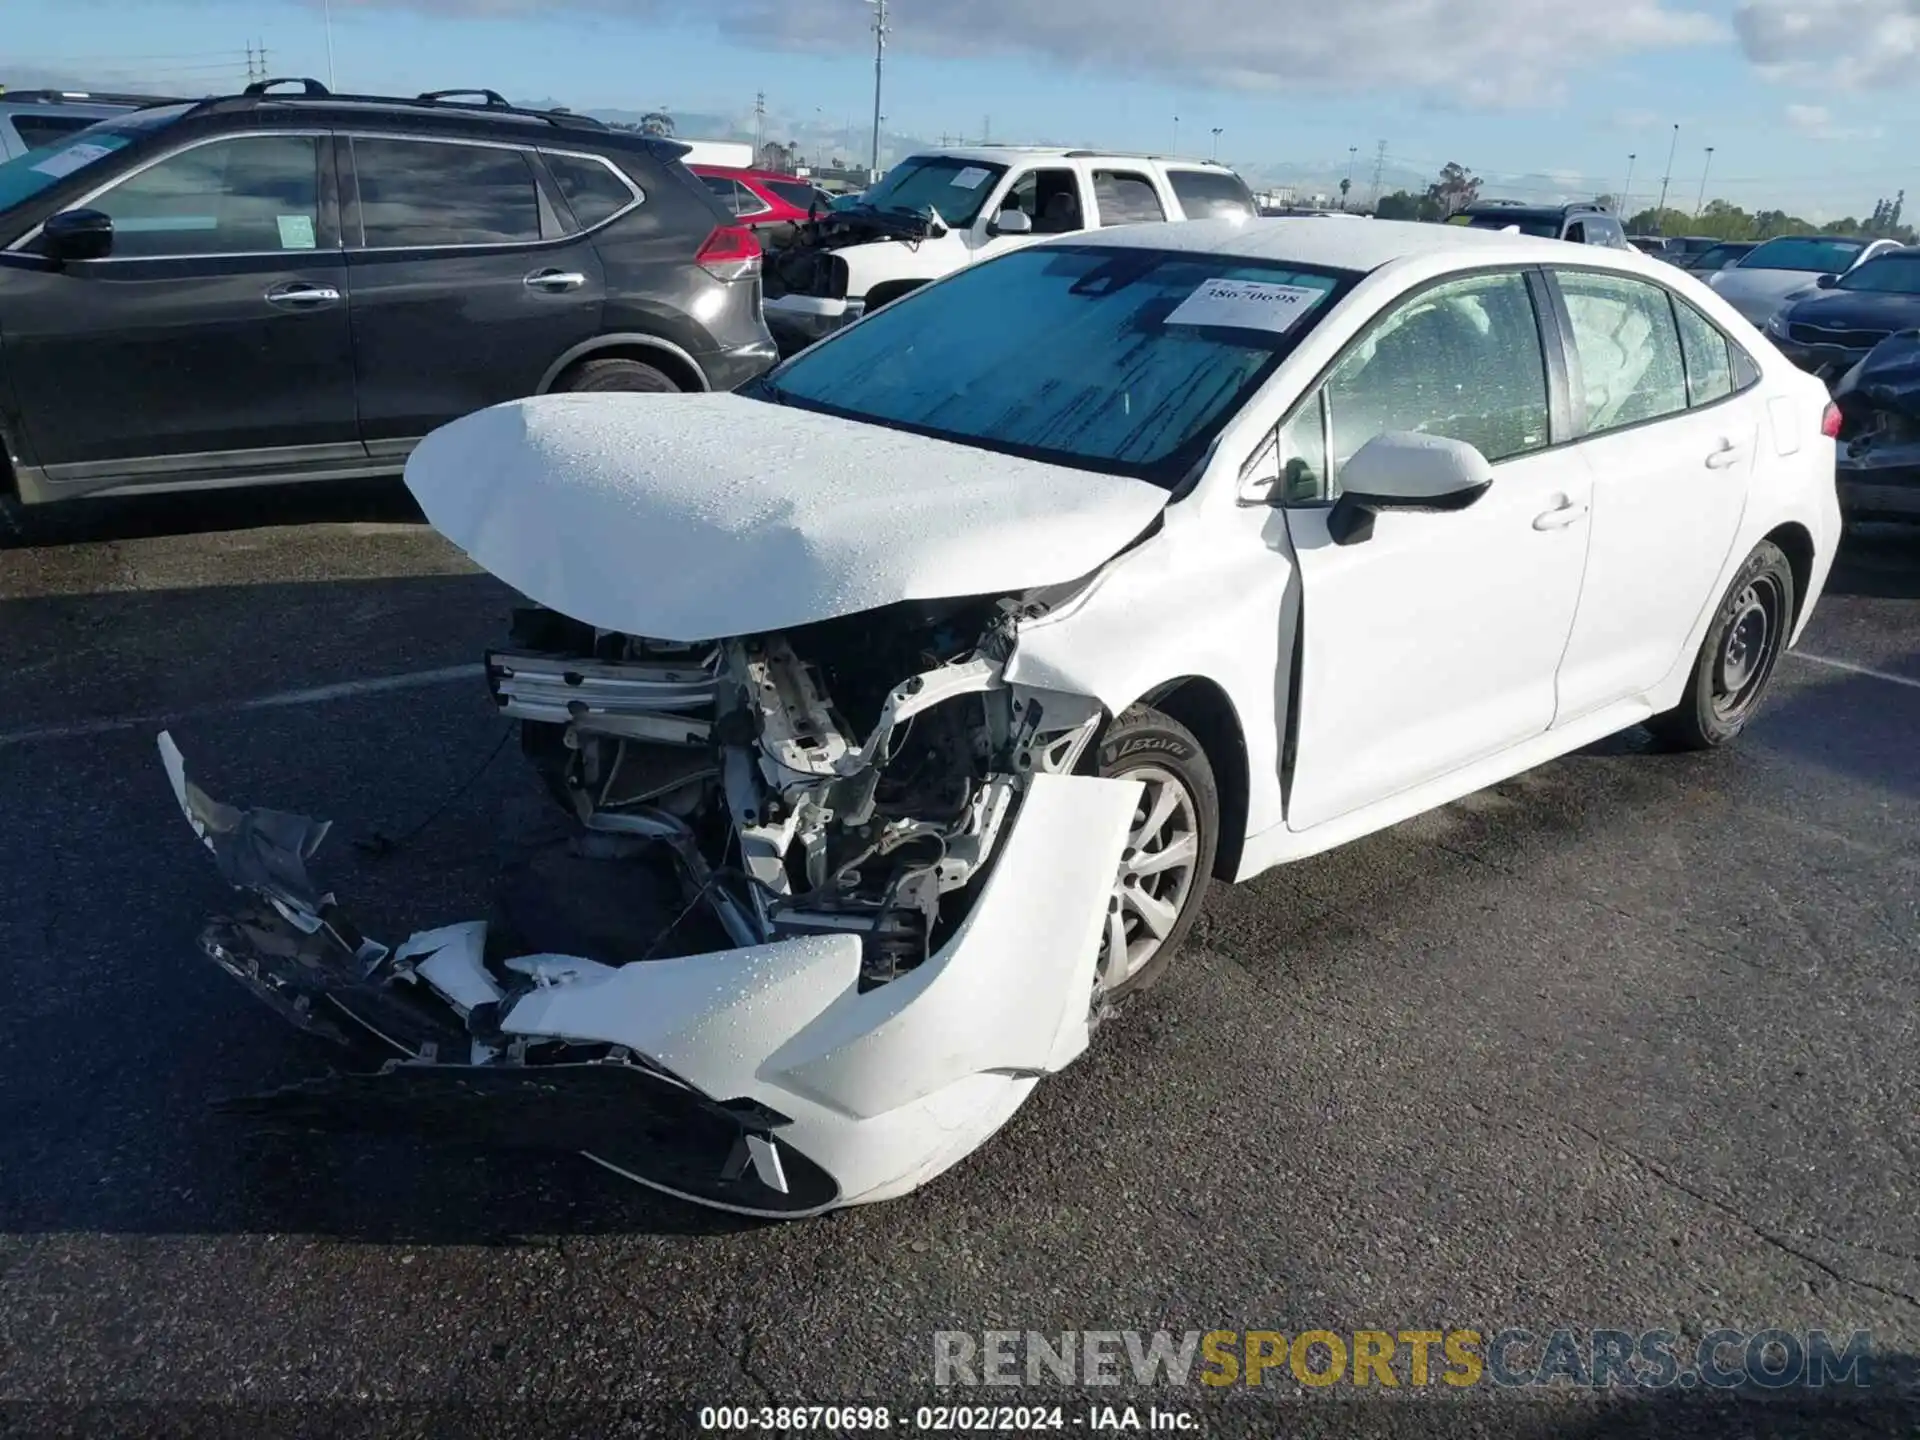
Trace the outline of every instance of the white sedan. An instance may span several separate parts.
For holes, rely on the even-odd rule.
[[[325,827],[289,814],[223,807],[193,785],[170,738],[160,743],[177,797],[228,880],[266,903],[208,926],[205,951],[299,1026],[389,1058],[249,1102],[284,1120],[574,1149],[629,1177],[708,1205],[788,1217],[906,1193],[970,1154],[1126,1001],[1167,973],[1210,880],[1236,881],[1378,830],[1638,723],[1681,747],[1714,748],[1741,733],[1820,595],[1840,530],[1828,398],[1700,282],[1637,254],[1453,227],[1301,219],[1138,226],[1029,247],[922,289],[786,362],[745,394],[548,396],[482,411],[427,438],[406,478],[434,526],[532,603],[488,666],[489,686],[572,825],[559,901],[588,866],[615,876],[626,922],[578,944],[533,919],[452,923],[388,946],[358,931],[305,869]]]

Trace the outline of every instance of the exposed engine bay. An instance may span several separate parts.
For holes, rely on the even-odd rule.
[[[905,604],[774,634],[696,646],[601,631],[538,607],[517,612],[511,649],[488,656],[488,683],[503,713],[522,721],[523,748],[563,806],[588,830],[654,840],[674,859],[687,904],[709,911],[735,946],[830,933],[859,937],[862,986],[881,985],[921,965],[963,920],[1029,775],[1071,772],[1103,717],[1095,701],[1012,688],[1002,676],[1021,602],[965,600]]]
[[[847,210],[825,211],[797,227],[794,235],[768,254],[764,280],[766,296],[772,300],[789,294],[842,299],[848,295],[848,266],[834,251],[877,241],[899,241],[913,249],[923,240],[948,233],[940,217],[923,210],[885,209],[862,206]]]

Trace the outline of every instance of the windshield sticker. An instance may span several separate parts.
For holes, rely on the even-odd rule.
[[[316,248],[316,231],[313,216],[293,214],[276,216],[281,246],[286,250],[310,250]]]
[[[32,167],[35,172],[55,178],[63,178],[93,161],[111,153],[115,147],[89,142],[81,142],[69,146]]]
[[[989,177],[991,171],[985,168],[969,166],[958,171],[949,183],[954,187],[971,190],[976,189]]]
[[[1176,307],[1165,322],[1169,325],[1222,326],[1284,334],[1326,294],[1315,288],[1276,283],[1215,278],[1207,280]]]

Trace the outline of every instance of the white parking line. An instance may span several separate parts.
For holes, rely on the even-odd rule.
[[[4,732],[0,732],[0,748],[36,742],[79,738],[149,727],[161,728],[187,720],[268,709],[309,705],[376,694],[420,688],[482,677],[484,664],[470,663],[430,670],[344,682],[176,711],[107,718]]]
[[[1876,679],[1909,689],[1920,690],[1920,679],[1914,678],[1835,658],[1817,655],[1802,651],[1796,650],[1788,652],[1799,659],[1831,668]]]

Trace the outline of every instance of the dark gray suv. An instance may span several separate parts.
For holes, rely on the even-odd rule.
[[[728,390],[768,369],[776,355],[762,315],[760,245],[677,159],[685,150],[566,112],[517,109],[493,92],[438,92],[411,98],[340,96],[309,80],[263,82],[236,96],[134,109],[0,165],[0,428],[12,496],[28,504],[84,495],[394,473],[429,430],[486,405],[554,390]]]

